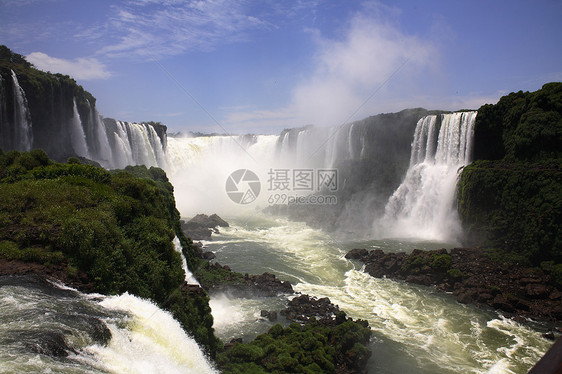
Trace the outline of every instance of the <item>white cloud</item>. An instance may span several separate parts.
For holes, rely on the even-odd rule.
[[[315,32],[315,37],[318,48],[315,58],[315,67],[310,76],[295,87],[291,104],[297,114],[303,118],[303,123],[313,123],[325,125],[337,125],[346,120],[356,111],[380,88],[383,95],[394,95],[398,93],[385,87],[385,83],[411,84],[410,79],[415,80],[434,64],[437,51],[431,42],[403,33],[394,25],[382,22],[379,17],[357,14],[352,18],[340,39],[326,38]],[[372,106],[367,105],[365,109],[357,114],[365,116],[372,113]]]
[[[227,43],[245,40],[247,31],[274,27],[270,23],[255,16],[249,15],[243,1],[216,0],[196,1],[168,0],[131,0],[122,5],[112,6],[112,16],[105,27],[106,31],[103,36],[110,36],[112,42],[105,47],[100,49],[99,53],[117,57],[130,56],[134,57],[145,56],[151,56],[158,57],[168,55],[177,55],[189,50],[210,50],[220,43]],[[91,34],[91,38],[95,38],[95,34]]]
[[[34,52],[26,56],[26,59],[33,64],[40,70],[49,71],[53,73],[60,73],[69,75],[74,78],[80,80],[85,80],[106,79],[112,75],[106,68],[106,66],[95,58],[77,58],[73,60],[69,60],[48,56],[47,54],[40,52]]]
[[[397,10],[380,7],[366,7],[362,12],[355,15],[339,30],[338,37],[326,37],[317,30],[309,30],[316,47],[312,52],[313,62],[311,71],[293,87],[289,103],[285,108],[270,110],[240,110],[227,116],[226,122],[233,125],[237,122],[240,127],[274,127],[278,128],[311,124],[321,126],[334,126],[385,111],[394,111],[423,105],[415,102],[424,88],[424,84],[434,76],[438,75],[436,68],[439,54],[437,47],[430,41],[402,32],[396,24],[381,21],[381,19],[397,19]],[[401,103],[407,106],[397,107],[395,103]]]

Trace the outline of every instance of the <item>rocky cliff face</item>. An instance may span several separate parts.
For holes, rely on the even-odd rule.
[[[68,76],[43,72],[36,69],[21,56],[12,52],[4,46],[0,46],[0,148],[6,150],[28,151],[37,148],[44,149],[54,160],[63,161],[70,157],[80,157],[96,161],[106,168],[119,168],[129,165],[166,166],[163,155],[166,145],[166,127],[160,124],[137,124],[112,120],[103,120],[97,111],[95,98]]]

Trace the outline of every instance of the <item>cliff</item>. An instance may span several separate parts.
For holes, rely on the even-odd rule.
[[[165,163],[164,153],[167,141],[166,126],[153,122],[137,124],[112,120],[103,121],[96,108],[96,99],[73,79],[66,75],[48,73],[36,69],[20,55],[11,51],[5,46],[0,45],[0,149],[7,150],[29,151],[38,148],[44,150],[52,159],[63,162],[70,157],[78,157],[95,161],[107,168],[122,168],[128,165],[141,164],[164,167]]]
[[[505,252],[515,260],[536,265],[546,261],[562,262],[562,239],[561,235],[562,209],[562,83],[548,83],[536,92],[518,92],[502,97],[496,105],[484,105],[479,109],[475,124],[474,145],[474,162],[463,169],[458,186],[458,207],[467,235],[467,244],[493,247]]]
[[[170,311],[183,327],[213,358],[220,344],[213,331],[213,322],[207,294],[203,290],[185,286],[180,254],[174,249],[173,238],[178,236],[189,267],[194,270],[200,261],[195,255],[196,250],[182,232],[171,185],[162,169],[139,166],[110,172],[98,167],[73,162],[62,164],[51,161],[43,151],[35,150],[28,153],[13,151],[6,153],[0,152],[0,268],[0,274],[31,273],[54,277],[85,291],[107,294],[120,294],[126,292],[153,300],[162,308]]]

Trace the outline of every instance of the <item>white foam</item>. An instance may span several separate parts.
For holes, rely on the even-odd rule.
[[[104,369],[117,373],[140,373],[144,374],[161,373],[217,373],[203,353],[193,338],[187,335],[178,322],[167,312],[160,309],[150,301],[126,293],[119,296],[107,297],[99,304],[106,308],[125,312],[131,316],[125,327],[118,321],[109,321],[108,326],[112,334],[112,338],[107,346],[94,345],[85,348],[86,352],[95,355],[101,362]]]

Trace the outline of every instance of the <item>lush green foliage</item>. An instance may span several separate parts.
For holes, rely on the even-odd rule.
[[[562,262],[562,239],[560,235],[562,218],[562,162],[523,163],[519,164],[490,161],[478,161],[465,168],[459,186],[459,210],[472,241],[479,242],[521,255],[529,262],[536,265],[542,261],[551,260]]]
[[[474,140],[474,160],[494,160],[505,159],[509,161],[519,160],[528,161],[562,157],[562,83],[550,83],[544,85],[542,89],[534,92],[522,92],[512,93],[501,98],[497,104],[493,105],[489,104],[481,107],[476,118]]]
[[[474,156],[477,161],[464,168],[458,187],[459,211],[467,232],[469,244],[479,244],[495,248],[509,258],[536,265],[543,261],[562,262],[562,242],[560,226],[562,211],[562,83],[549,83],[536,92],[518,92],[502,97],[496,105],[485,105],[479,109],[475,127]]]
[[[98,291],[107,294],[130,293],[153,300],[171,311],[187,330],[213,355],[221,343],[213,336],[212,319],[206,293],[190,293],[181,289],[184,279],[180,256],[171,240],[177,235],[184,247],[184,253],[191,264],[197,264],[191,244],[182,232],[173,196],[173,188],[162,170],[155,168],[136,167],[110,173],[101,168],[73,163],[61,164],[50,161],[44,152],[36,150],[28,153],[10,152],[0,153],[0,256],[9,259],[37,262],[44,264],[67,262],[70,275],[78,270],[86,272]]]
[[[267,334],[260,335],[249,344],[239,343],[217,356],[217,361],[223,373],[335,373],[337,366],[347,365],[348,368],[356,369],[361,368],[368,358],[370,354],[365,345],[369,340],[371,332],[369,328],[358,322],[348,320],[336,326],[325,326],[316,322],[312,324],[303,326],[294,323],[285,329],[279,324],[272,327]]]

